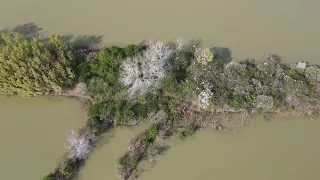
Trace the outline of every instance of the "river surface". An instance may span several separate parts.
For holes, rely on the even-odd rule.
[[[306,179],[311,180],[320,180],[320,175],[318,167],[320,167],[320,158],[319,154],[320,150],[319,136],[320,118],[314,120],[293,118],[289,119],[277,118],[269,122],[257,117],[252,119],[249,126],[238,132],[234,132],[230,134],[202,130],[193,137],[182,143],[176,143],[165,153],[151,170],[143,173],[140,180],[175,180],[179,179],[188,180],[210,180],[214,179],[225,180],[298,180]]]
[[[142,131],[147,125],[141,125],[143,126],[132,128],[117,128],[105,134],[102,139],[98,146],[92,153],[89,158],[86,162],[86,164],[75,179],[78,180],[119,180],[117,175],[117,171],[116,166],[118,158],[124,155],[128,148],[130,143],[130,139]]]
[[[38,32],[47,35],[56,33],[65,35],[84,36],[78,43],[93,43],[116,44],[138,43],[146,39],[173,40],[178,37],[182,37],[186,40],[201,40],[203,46],[221,47],[226,57],[230,56],[235,60],[258,57],[267,54],[277,54],[286,62],[308,61],[314,63],[319,63],[320,31],[320,0],[314,0],[171,0],[68,0],[0,0],[0,30],[30,23],[35,23],[20,27],[19,31],[29,35]],[[141,180],[175,180],[179,179],[190,180],[198,179],[205,180],[217,179],[222,180],[282,180],[286,179],[297,180],[305,179],[312,180],[320,179],[317,169],[320,165],[319,153],[320,119],[314,120],[297,119],[289,120],[279,119],[267,122],[255,117],[247,129],[231,134],[218,133],[202,130],[194,137],[182,143],[172,143],[172,146],[151,170],[142,173]],[[73,100],[63,99],[34,98],[30,99],[0,97],[0,159],[0,179],[11,180],[23,179],[28,180],[38,180],[55,168],[63,153],[67,130],[80,128],[85,120],[85,116]],[[78,176],[79,180],[116,180],[115,167],[116,161],[127,149],[130,137],[138,132],[127,129],[118,129],[105,135],[105,139],[94,152]]]
[[[32,22],[42,28],[45,34],[57,33],[62,34],[71,34],[77,36],[91,35],[103,37],[89,38],[81,42],[96,42],[101,40],[107,44],[118,44],[137,43],[150,38],[154,39],[173,40],[179,37],[189,40],[199,39],[203,41],[203,45],[230,48],[231,56],[236,60],[258,57],[267,54],[277,54],[284,60],[288,62],[307,61],[315,63],[319,61],[320,33],[320,8],[320,0],[190,0],[72,0],[0,0],[0,29]],[[31,28],[24,31],[31,31],[35,29]]]
[[[39,97],[35,98],[7,97],[0,96],[0,146],[0,167],[1,171],[0,176],[0,180],[40,180],[47,174],[55,169],[65,151],[66,137],[68,130],[76,130],[82,126],[86,119],[85,113],[80,110],[75,100],[65,99],[67,98]]]

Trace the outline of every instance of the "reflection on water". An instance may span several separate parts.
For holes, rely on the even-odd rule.
[[[267,54],[276,54],[282,57],[286,62],[307,61],[315,63],[319,60],[318,49],[320,45],[320,37],[318,33],[320,29],[319,16],[320,1],[316,0],[203,0],[192,1],[172,0],[151,1],[147,0],[124,1],[114,0],[56,0],[52,1],[34,0],[1,0],[0,13],[0,29],[30,22],[34,22],[42,28],[45,34],[57,33],[79,35],[94,35],[103,36],[103,41],[108,44],[138,43],[142,40],[151,38],[156,39],[172,40],[180,36],[187,40],[200,39],[205,46],[211,45],[219,47],[228,47],[232,52],[232,56],[236,60],[261,56]]]
[[[0,176],[0,180],[38,180],[42,179],[44,175],[54,170],[65,151],[64,146],[66,139],[67,130],[76,129],[82,126],[85,120],[85,115],[76,104],[74,100],[63,98],[56,98],[40,97],[34,98],[6,97],[0,96],[0,144],[0,167],[1,171]]]
[[[153,169],[142,174],[140,180],[175,180],[179,179],[190,180],[200,179],[205,180],[219,179],[220,180],[283,180],[287,179],[294,180],[300,180],[305,179],[312,180],[316,180],[320,179],[320,175],[317,170],[320,165],[320,156],[318,156],[320,149],[319,136],[320,118],[314,120],[300,119],[294,119],[284,120],[279,118],[269,122],[264,121],[260,118],[254,118],[248,127],[241,131],[230,134],[212,132],[203,130],[197,133],[195,137],[190,139],[183,143],[171,148],[158,162]]]

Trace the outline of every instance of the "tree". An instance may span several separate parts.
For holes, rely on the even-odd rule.
[[[160,80],[164,77],[166,70],[166,66],[169,59],[173,52],[168,43],[162,42],[154,42],[150,41],[147,45],[147,49],[143,51],[143,55],[130,58],[123,62],[122,67],[122,71],[120,80],[124,85],[129,87],[129,94],[131,98],[139,94],[148,91],[152,87],[159,84]]]
[[[320,67],[316,65],[315,65],[308,67],[306,70],[306,76],[309,81],[318,82],[320,82]]]
[[[228,89],[232,90],[234,94],[239,95],[241,95],[245,93],[246,89],[245,89],[248,85],[249,84],[248,79],[249,81],[248,77],[245,76],[246,66],[245,64],[241,64],[237,62],[229,62],[231,63],[227,64],[223,72],[225,76],[226,85],[228,88]]]
[[[214,57],[214,56],[210,49],[208,48],[203,49],[203,51],[201,48],[197,48],[199,49],[196,49],[195,55],[197,62],[203,65],[207,65],[207,63],[212,61]]]
[[[71,131],[68,135],[68,143],[67,147],[68,151],[68,157],[72,160],[80,160],[87,159],[88,156],[92,149],[92,145],[91,145],[96,139],[95,135],[91,133],[87,134],[87,136],[82,135],[81,137],[78,133],[74,132],[76,131]]]
[[[257,108],[269,109],[273,108],[273,97],[271,96],[262,95],[258,95],[255,100],[255,104]]]
[[[209,89],[207,89],[203,91],[198,95],[198,101],[201,108],[206,109],[209,105],[209,101],[213,94]]]
[[[61,92],[62,88],[71,84],[75,76],[71,68],[72,61],[73,59],[68,47],[64,42],[61,37],[56,35],[51,37],[47,43],[41,41],[39,37],[34,37],[29,41],[21,34],[2,34],[0,40],[0,94],[17,94],[23,96],[28,96],[45,95],[51,93],[57,93]]]

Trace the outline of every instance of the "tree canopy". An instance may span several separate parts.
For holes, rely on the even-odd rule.
[[[7,95],[16,94],[27,97],[39,95],[45,95],[51,93],[59,93],[63,87],[71,84],[75,76],[71,68],[73,57],[71,52],[61,37],[57,35],[52,36],[48,41],[41,40],[38,36],[31,38],[33,39],[28,40],[21,34],[1,34],[0,43],[0,94],[5,94]]]

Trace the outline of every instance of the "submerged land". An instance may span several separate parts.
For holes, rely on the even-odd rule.
[[[73,179],[98,142],[100,136],[116,126],[136,126],[142,121],[148,123],[149,127],[143,132],[131,140],[131,144],[128,150],[123,156],[119,157],[117,166],[120,179],[129,179],[138,176],[135,172],[138,165],[144,159],[152,160],[167,149],[163,142],[171,136],[176,135],[183,139],[193,135],[199,128],[210,128],[217,131],[227,131],[245,126],[248,122],[248,117],[257,114],[262,114],[266,120],[270,120],[274,116],[306,116],[313,118],[320,114],[320,65],[300,62],[290,64],[282,63],[280,58],[274,55],[267,55],[260,58],[234,62],[224,58],[215,48],[206,48],[191,42],[185,42],[181,37],[175,42],[151,41],[145,41],[137,45],[132,44],[125,46],[76,45],[59,35],[54,35],[48,39],[37,36],[27,37],[23,34],[6,32],[1,34],[0,43],[0,93],[4,95],[29,97],[49,95],[73,97],[82,102],[87,112],[87,121],[79,131],[71,131],[68,136],[67,152],[55,170],[43,178],[47,180]],[[235,115],[239,118],[229,118]]]

